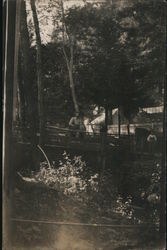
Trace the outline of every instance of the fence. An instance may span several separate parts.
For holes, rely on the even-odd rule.
[[[158,132],[161,133],[163,132],[163,126],[162,122],[158,122],[156,123],[149,123],[141,124],[143,123],[130,124],[129,126],[130,132],[131,134],[135,134],[135,129],[138,128],[144,128],[149,130],[153,129]],[[118,125],[112,125],[108,126],[108,133],[111,134],[118,134]],[[121,134],[126,135],[127,135],[127,125],[123,124],[120,127],[121,130]]]

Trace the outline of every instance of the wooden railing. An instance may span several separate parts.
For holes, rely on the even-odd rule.
[[[60,146],[67,147],[74,146],[75,144],[83,148],[88,146],[89,145],[92,150],[100,150],[100,145],[102,145],[102,143],[103,133],[96,132],[92,133],[88,133],[84,131],[68,129],[69,128],[62,128],[55,126],[53,126],[49,125],[51,126],[46,126],[44,136],[44,144],[48,146]],[[121,136],[119,139],[117,133],[111,133],[110,128],[109,126],[109,133],[107,134],[106,141],[105,141],[107,146],[108,144],[110,147],[117,146],[121,146],[125,147],[129,150],[134,152],[136,149],[136,137],[134,133],[129,136],[125,134],[121,134]],[[16,141],[21,141],[25,143],[31,142],[30,141],[30,137],[29,128],[23,128],[17,127],[14,131]],[[162,133],[159,133],[158,143],[162,144],[161,143],[162,137]],[[144,151],[146,150],[143,146],[140,151]]]

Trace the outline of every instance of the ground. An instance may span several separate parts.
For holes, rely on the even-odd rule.
[[[157,246],[155,247],[155,242],[145,242],[143,245],[141,238],[146,229],[120,227],[93,226],[92,224],[128,225],[132,223],[127,219],[118,214],[114,213],[112,210],[108,211],[101,210],[96,207],[77,201],[71,197],[69,198],[61,195],[55,191],[51,190],[38,189],[34,190],[21,190],[16,187],[14,199],[15,207],[13,211],[13,218],[30,220],[29,222],[19,221],[13,221],[13,237],[12,248],[9,250],[22,250],[26,249],[37,250],[127,250],[131,249],[136,250],[160,250],[164,249]],[[53,223],[50,224],[33,222],[31,221],[48,221]],[[52,222],[66,222],[67,224],[63,225],[56,225]],[[75,225],[68,224],[69,222],[76,223]]]

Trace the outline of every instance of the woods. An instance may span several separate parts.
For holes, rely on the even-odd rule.
[[[57,219],[57,211],[66,219],[65,206],[73,207],[81,223],[90,223],[96,221],[95,214],[100,222],[105,216],[113,222],[116,218],[118,224],[124,223],[138,226],[148,224],[152,229],[144,229],[148,238],[146,248],[158,244],[163,244],[165,230],[164,219],[165,215],[164,204],[165,183],[163,149],[163,123],[165,78],[164,74],[165,70],[165,17],[164,4],[160,1],[151,0],[147,2],[143,0],[127,1],[77,1],[49,0],[42,2],[33,0],[27,1],[22,0],[20,4],[20,18],[17,17],[17,37],[18,53],[15,52],[15,62],[18,61],[18,66],[15,72],[15,80],[11,111],[13,116],[8,118],[12,123],[12,143],[15,161],[13,169],[15,176],[13,194],[14,200],[13,217],[19,216],[37,220],[46,216],[45,207],[49,217],[52,213],[52,219]],[[133,239],[142,248],[146,237],[140,231],[139,235],[129,234],[125,230],[125,238]],[[17,228],[17,232],[23,235],[26,244],[30,244],[29,232],[33,232],[33,227],[29,226],[25,229],[23,225]],[[100,230],[99,244],[106,249]],[[42,231],[39,226],[37,234],[41,242]],[[27,200],[31,204],[32,212],[28,212]],[[75,124],[72,129],[69,125],[72,118]],[[23,241],[18,237],[13,236],[13,241]],[[162,111],[151,111],[161,107]],[[49,202],[48,197],[53,200],[53,204]],[[114,238],[118,232],[114,229]],[[125,243],[123,238],[120,247]],[[81,203],[86,207],[81,209]],[[102,223],[107,223],[105,218]],[[56,236],[60,231],[55,231]],[[36,240],[34,235],[32,242]]]
[[[164,52],[161,45],[163,41],[163,27],[157,31],[161,32],[160,41],[154,48],[154,41],[153,34],[150,32],[144,38],[141,28],[140,31],[141,34],[136,37],[133,35],[138,32],[140,26],[143,27],[142,20],[139,19],[139,14],[134,14],[131,20],[126,24],[129,13],[135,9],[139,9],[138,13],[143,9],[148,14],[151,20],[147,25],[149,30],[151,29],[153,18],[155,21],[155,14],[151,12],[147,12],[147,5],[139,2],[130,7],[125,8],[122,12],[116,8],[112,10],[112,15],[109,7],[110,3],[104,3],[99,10],[94,5],[88,4],[83,7],[74,7],[65,12],[62,1],[56,1],[56,6],[59,11],[55,18],[59,18],[58,28],[54,32],[52,36],[53,43],[44,46],[46,47],[51,46],[57,48],[57,53],[63,54],[64,61],[57,63],[57,67],[61,67],[65,75],[59,75],[58,83],[60,80],[64,82],[68,79],[71,92],[71,98],[69,95],[67,102],[73,102],[75,112],[79,112],[79,106],[85,106],[85,102],[104,107],[104,99],[107,102],[111,110],[117,107],[123,107],[122,111],[129,122],[138,111],[138,108],[156,104],[150,89],[150,83],[154,89],[158,88],[162,89],[163,79],[159,79],[160,74],[158,70],[159,66],[156,63],[157,59],[164,58],[159,56]],[[40,122],[43,123],[44,116],[42,107],[44,100],[42,92],[42,82],[46,82],[47,77],[44,73],[42,80],[42,71],[47,69],[47,64],[43,69],[41,64],[44,51],[41,52],[41,45],[38,20],[36,15],[33,14],[34,25],[34,31],[36,35],[37,49],[37,59],[38,103],[41,107],[37,107],[41,114]],[[158,56],[155,60],[155,70],[151,71],[158,75],[154,76],[149,70],[151,58],[156,52]],[[49,81],[54,81],[55,72],[50,71]],[[147,40],[144,46],[144,39]],[[76,17],[80,20],[76,22]],[[46,86],[49,92],[49,86]],[[161,71],[164,66],[162,64]],[[112,31],[109,30],[112,26]],[[112,49],[109,48],[112,44]],[[67,85],[67,92],[69,88]]]

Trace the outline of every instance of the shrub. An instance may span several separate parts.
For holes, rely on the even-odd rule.
[[[114,210],[115,212],[120,214],[125,217],[129,219],[135,219],[133,220],[137,219],[134,217],[134,210],[131,206],[132,202],[132,197],[130,196],[128,196],[126,201],[123,201],[123,198],[120,196],[118,196],[116,203],[117,204]]]
[[[88,195],[90,197],[94,193],[98,192],[98,174],[95,174],[89,177],[89,176],[85,177],[84,173],[86,165],[85,161],[83,161],[81,156],[74,156],[72,160],[69,155],[65,152],[63,154],[63,158],[60,162],[59,160],[59,165],[57,169],[53,164],[50,168],[48,166],[46,162],[42,162],[40,167],[40,171],[36,174],[35,175],[35,179],[60,192],[67,196],[71,195],[79,199],[88,199]]]

